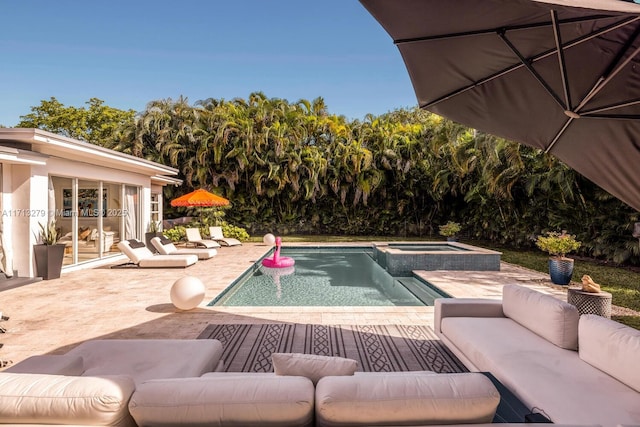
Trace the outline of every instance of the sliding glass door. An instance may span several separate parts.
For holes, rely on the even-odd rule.
[[[123,238],[133,238],[140,239],[140,225],[139,187],[120,183],[97,181],[66,177],[50,176],[49,210],[55,217],[61,243],[66,244],[64,265],[70,265],[93,260],[119,253],[117,243]]]

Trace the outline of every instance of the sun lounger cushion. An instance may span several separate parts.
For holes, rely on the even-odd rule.
[[[144,245],[141,247],[131,248],[129,241],[125,241],[118,242],[118,248],[130,259],[133,264],[137,264],[139,267],[156,268],[186,267],[194,264],[198,261],[198,257],[195,255],[155,255]]]
[[[196,255],[200,259],[209,259],[217,254],[217,250],[214,248],[182,248],[178,249],[169,239],[168,243],[163,244],[160,237],[155,237],[151,239],[151,243],[161,255]]]
[[[578,323],[580,315],[576,307],[566,302],[553,297],[522,286],[514,285],[508,285],[503,287],[503,307],[504,315],[556,345],[564,349],[577,350],[578,346]],[[540,313],[546,313],[542,317]]]
[[[0,424],[47,424],[136,426],[128,411],[128,402],[135,388],[133,380],[127,376],[82,377],[40,374],[10,373],[2,372],[0,376]]]
[[[640,369],[638,369],[640,350],[640,330],[633,329],[619,323],[600,316],[586,314],[581,316],[579,324],[579,356],[582,360],[604,372],[637,391],[640,392]],[[640,398],[638,404],[640,405]]]
[[[487,377],[479,373],[448,374],[416,373],[412,376],[389,373],[385,375],[329,376],[320,379],[316,387],[316,425],[323,427],[354,425],[376,426],[381,425],[401,425],[487,423],[491,422],[495,414],[500,398],[499,392]]]
[[[314,385],[324,376],[332,376],[353,375],[358,368],[358,364],[356,360],[346,358],[296,353],[272,353],[272,362],[275,374],[280,375],[303,376],[308,378],[312,381]]]
[[[139,385],[133,395],[129,404],[130,413],[139,425],[210,425],[251,426],[255,425],[279,427],[296,426],[309,426],[313,425],[314,387],[309,379],[303,377],[285,376],[262,376],[258,378],[250,374],[243,376],[231,374],[230,378],[221,374],[214,377],[172,379],[147,381]]]

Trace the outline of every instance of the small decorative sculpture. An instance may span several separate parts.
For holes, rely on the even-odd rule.
[[[583,275],[582,280],[582,290],[583,292],[594,293],[598,293],[602,290],[601,289],[600,285],[594,282],[592,278],[588,275]]]

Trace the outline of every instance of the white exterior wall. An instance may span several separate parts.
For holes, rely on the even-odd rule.
[[[6,259],[6,266],[9,273],[12,275],[15,269],[14,262],[14,255],[13,222],[13,217],[9,215],[12,211],[13,203],[12,191],[13,193],[12,164],[2,164],[2,186],[1,190],[2,194],[2,199],[0,202],[3,210],[1,219],[2,223],[2,233],[3,231],[2,242],[3,249]]]
[[[4,217],[4,230],[12,230],[11,236],[12,244],[7,241],[7,246],[13,248],[13,267],[21,277],[35,277],[35,262],[33,254],[33,246],[39,233],[39,223],[46,224],[48,220],[48,189],[49,175],[97,181],[107,181],[141,187],[140,197],[141,231],[145,231],[149,221],[150,211],[150,192],[151,182],[150,177],[135,173],[123,171],[57,158],[49,158],[46,165],[3,165],[5,178],[3,185],[8,191],[10,184],[10,191],[3,192],[3,211],[15,213],[10,217]]]

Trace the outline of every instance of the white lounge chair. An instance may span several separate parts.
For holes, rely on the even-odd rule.
[[[141,242],[134,239],[119,241],[118,247],[129,259],[131,264],[143,268],[154,268],[187,267],[194,264],[198,261],[198,256],[194,255],[155,255]]]
[[[209,226],[210,239],[217,242],[223,246],[233,246],[243,244],[237,239],[224,237],[222,227],[218,226]]]
[[[187,242],[197,247],[214,248],[221,248],[220,244],[212,240],[206,240],[202,238],[200,232],[198,228],[186,228],[186,232]]]
[[[151,239],[151,243],[160,255],[191,255],[189,254],[197,255],[199,260],[209,259],[217,254],[217,250],[214,248],[176,248],[172,241],[163,236],[164,237],[155,237]]]

